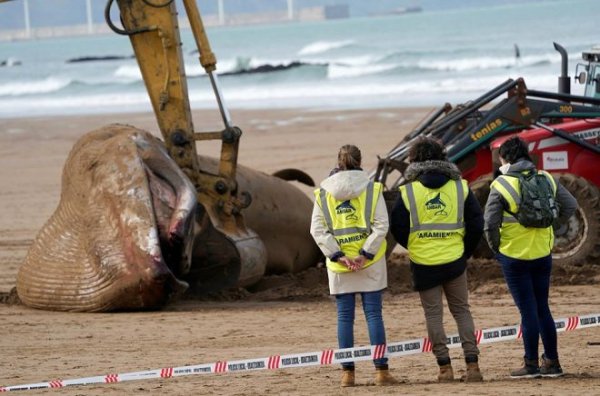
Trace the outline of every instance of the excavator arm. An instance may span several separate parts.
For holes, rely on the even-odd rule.
[[[179,33],[177,26],[177,14],[174,1],[156,0],[164,4],[156,4],[150,1],[134,0],[117,0],[124,29],[117,28],[110,19],[110,11],[113,0],[109,0],[106,8],[107,22],[115,32],[129,36],[161,132],[169,153],[196,186],[201,184],[197,176],[199,169],[194,141],[194,129],[192,120]]]
[[[205,69],[211,81],[225,126],[223,131],[195,133],[190,107],[178,20],[178,14],[174,0],[117,0],[122,27],[117,27],[109,17],[114,0],[107,0],[105,15],[108,24],[116,33],[129,36],[161,132],[169,154],[197,188],[198,212],[198,234],[194,248],[194,259],[203,263],[211,278],[226,279],[214,288],[251,283],[264,274],[266,263],[266,250],[258,235],[246,226],[242,212],[250,204],[251,196],[246,192],[239,192],[236,176],[240,129],[231,125],[231,120],[220,91],[216,74],[216,58],[211,50],[198,8],[194,0],[183,0],[186,11],[200,55],[200,62]],[[196,142],[211,139],[221,139],[221,151],[217,170],[209,171],[199,163]]]

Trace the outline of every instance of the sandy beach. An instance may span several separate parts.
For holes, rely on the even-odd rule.
[[[300,274],[269,276],[249,290],[234,290],[211,300],[183,299],[158,312],[106,314],[81,314],[38,311],[14,302],[11,294],[19,268],[35,235],[52,213],[59,201],[62,166],[74,142],[85,133],[110,123],[127,123],[160,135],[152,113],[125,114],[0,120],[0,347],[0,387],[108,374],[321,350],[337,347],[335,303],[328,295],[325,269],[314,267]],[[402,394],[547,395],[600,394],[600,345],[600,327],[559,333],[559,353],[566,375],[558,379],[510,380],[508,370],[520,366],[523,352],[520,340],[481,346],[481,366],[485,381],[479,384],[436,383],[437,367],[432,353],[389,360],[393,375],[401,380],[401,385],[383,388],[370,385],[375,370],[369,362],[357,363],[357,388],[339,389],[340,368],[335,366],[197,376],[31,391],[31,394],[100,395],[112,394],[227,395],[329,395]],[[232,119],[244,132],[240,145],[239,163],[270,174],[282,168],[300,168],[319,183],[334,165],[338,147],[350,143],[361,147],[364,167],[367,171],[431,110],[423,108],[395,108],[387,109],[333,111],[287,110],[233,110]],[[384,315],[389,343],[426,336],[425,324],[418,297],[410,288],[410,276],[406,258],[398,248],[388,263],[390,288],[385,294]],[[477,329],[519,324],[519,316],[495,262],[473,259],[469,268],[471,303]],[[600,264],[587,263],[577,268],[554,268],[550,300],[555,319],[600,312]],[[194,111],[195,130],[210,131],[222,129],[218,111]],[[357,345],[368,344],[365,321],[358,310],[355,335]],[[465,371],[460,348],[450,350],[457,379]],[[218,142],[198,144],[199,153],[218,156]],[[456,333],[456,326],[446,308],[445,319],[448,334]],[[300,187],[309,194],[310,188]]]

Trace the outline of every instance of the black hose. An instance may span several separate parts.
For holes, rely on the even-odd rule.
[[[112,8],[112,4],[114,0],[108,0],[104,9],[104,18],[106,21],[106,23],[111,30],[116,33],[125,36],[132,36],[135,34],[141,33],[148,32],[154,29],[147,27],[130,30],[121,29],[114,24],[110,18],[110,9]],[[168,1],[173,2],[173,0]]]
[[[115,25],[113,24],[111,19],[110,16],[110,11],[114,0],[108,0],[105,7],[104,14],[106,23],[107,23],[111,30],[112,30],[116,33],[122,35],[129,35],[127,31],[119,28]]]
[[[170,5],[173,1],[174,0],[168,0],[163,3],[164,4],[159,4],[153,3],[149,0],[143,0],[143,2],[149,6],[157,8],[165,7]]]
[[[145,32],[153,30],[149,28],[140,28],[129,31],[124,29],[121,29],[114,24],[111,19],[110,14],[111,7],[114,0],[108,0],[104,12],[105,20],[109,27],[116,33],[121,35],[125,35],[129,36],[135,34]],[[170,3],[174,0],[169,0]]]

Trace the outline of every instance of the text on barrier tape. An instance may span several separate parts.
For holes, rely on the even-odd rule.
[[[218,361],[213,363],[175,367],[170,367],[152,370],[98,376],[64,380],[59,379],[40,383],[0,387],[0,392],[40,389],[47,388],[60,388],[68,386],[111,383],[115,383],[136,380],[177,377],[191,375],[249,371],[256,370],[270,370],[335,364],[356,361],[372,360],[385,357],[392,358],[432,351],[432,344],[428,337],[405,341],[392,343],[385,345],[375,345],[341,349],[330,349],[314,352],[284,355],[275,355],[263,358],[232,361]],[[485,344],[521,338],[522,334],[520,325],[516,325],[477,330],[475,334],[478,344]],[[568,331],[596,326],[600,326],[600,313],[564,318],[555,321],[557,332]],[[459,335],[450,335],[447,340],[448,347],[461,347],[461,341]]]

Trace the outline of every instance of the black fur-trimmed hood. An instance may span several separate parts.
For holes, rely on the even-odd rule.
[[[410,164],[407,168],[404,175],[407,181],[410,182],[418,180],[426,186],[430,188],[439,188],[450,179],[455,180],[459,180],[461,177],[461,173],[455,164],[448,161],[433,160],[431,161],[415,162]]]

